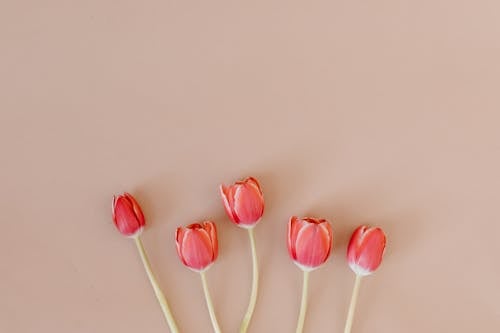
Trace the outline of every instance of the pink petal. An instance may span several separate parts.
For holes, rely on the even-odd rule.
[[[326,255],[327,259],[329,257],[333,246],[333,233],[331,225],[328,221],[324,220],[323,219],[319,226],[321,228],[321,232],[324,233],[324,234],[327,239],[328,244],[330,244],[329,248],[328,246],[328,251]]]
[[[228,187],[221,185],[220,188],[220,193],[223,200],[224,207],[228,216],[234,223],[238,223],[239,219],[238,218],[234,212],[234,186]]]
[[[249,225],[253,225],[260,220],[263,214],[263,210],[264,206],[263,199],[259,191],[258,192],[254,186],[255,185],[244,184],[237,186],[236,191],[234,197],[234,211],[240,222],[240,224]]]
[[[323,229],[317,224],[309,223],[300,230],[297,236],[296,245],[296,254],[297,258],[296,261],[303,266],[311,268],[316,268],[325,262],[331,250],[331,238],[328,233],[323,232]]]
[[[248,177],[243,183],[244,183],[248,184],[252,186],[262,195],[262,191],[259,183],[256,179],[252,177]]]
[[[213,262],[213,254],[212,245],[208,233],[202,229],[188,229],[185,233],[181,248],[181,252],[183,261],[187,266],[195,270],[201,270],[205,268]]]
[[[146,225],[145,224],[145,219],[142,210],[140,206],[134,197],[128,193],[124,193],[124,196],[129,200],[137,219],[141,225],[142,226]]]
[[[138,220],[133,210],[133,208],[130,202],[127,198],[121,196],[116,199],[115,203],[114,216],[114,221],[116,226],[121,233],[129,237],[139,231],[142,226]]]
[[[176,230],[175,238],[176,242],[176,249],[179,257],[185,266],[186,265],[187,265],[184,259],[181,250],[182,252],[182,243],[184,239],[185,235],[184,237],[185,232],[186,234],[187,228],[182,227],[178,227]]]
[[[357,262],[358,255],[358,251],[361,244],[362,235],[363,235],[367,227],[365,226],[358,226],[360,227],[356,228],[352,235],[348,245],[347,255],[347,259],[349,264],[353,264]]]
[[[297,260],[296,251],[296,241],[299,230],[301,229],[305,222],[297,217],[293,215],[290,219],[288,226],[288,232],[287,243],[288,249],[290,256],[293,260]]]
[[[365,270],[371,272],[375,270],[380,266],[385,248],[386,240],[385,236],[383,232],[380,228],[369,228],[363,236],[362,244],[359,249],[359,252],[356,264],[361,267]]]
[[[203,223],[203,228],[205,229],[209,236],[211,240],[213,256],[212,260],[214,261],[217,258],[218,254],[218,243],[216,227],[215,223],[211,221],[206,221],[204,222]]]

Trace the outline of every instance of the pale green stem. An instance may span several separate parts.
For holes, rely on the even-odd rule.
[[[258,281],[259,277],[257,257],[255,240],[253,228],[252,226],[248,231],[250,241],[252,257],[253,272],[252,277],[252,286],[250,298],[247,310],[240,327],[240,333],[246,333],[254,311],[256,303],[258,290]]]
[[[309,278],[309,271],[304,270],[303,273],[303,281],[302,296],[300,310],[297,324],[296,333],[302,333],[304,325],[306,312],[307,308],[308,288]]]
[[[169,307],[165,297],[152,271],[151,266],[148,259],[144,248],[139,236],[135,236],[134,240],[138,250],[144,267],[155,294],[158,301],[172,333],[178,333],[179,331]]]
[[[208,285],[206,279],[205,273],[203,270],[200,274],[202,282],[204,292],[209,313],[213,327],[215,333],[221,333],[221,330],[218,323],[215,313],[213,305],[208,288]]]
[[[359,288],[362,276],[360,275],[356,275],[355,283],[354,286],[351,298],[348,314],[344,331],[344,333],[350,333],[351,331],[353,320],[356,305],[357,299],[359,292]]]

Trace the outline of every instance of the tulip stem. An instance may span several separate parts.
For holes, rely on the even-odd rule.
[[[152,271],[152,269],[141,240],[139,236],[135,236],[134,239],[136,245],[146,272],[160,306],[169,326],[171,333],[178,333],[179,331],[168,304],[164,295]]]
[[[209,313],[213,327],[215,333],[221,333],[221,330],[218,323],[215,313],[212,301],[210,295],[207,282],[206,279],[205,273],[203,270],[200,274],[202,282],[204,292]]]
[[[305,319],[306,312],[307,308],[308,288],[309,278],[309,271],[304,270],[303,273],[303,279],[302,296],[299,315],[297,324],[296,333],[301,333],[303,330]]]
[[[357,274],[356,273],[356,277],[354,286],[351,298],[348,314],[345,326],[344,333],[350,333],[353,321],[354,313],[359,292],[359,288],[362,276]]]
[[[241,324],[240,329],[240,333],[246,333],[254,311],[256,303],[258,290],[258,281],[259,277],[257,255],[255,242],[254,231],[252,227],[248,229],[248,233],[250,241],[252,257],[253,274],[252,275],[252,286],[250,298],[246,313]]]

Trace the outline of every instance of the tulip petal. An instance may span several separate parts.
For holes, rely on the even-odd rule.
[[[138,220],[141,225],[144,225],[145,223],[145,219],[142,211],[139,204],[137,202],[133,196],[128,193],[124,193],[124,195],[130,202],[131,206],[133,209],[134,213]]]
[[[259,183],[256,179],[252,177],[248,177],[243,183],[244,183],[248,184],[252,186],[262,195],[262,191]]]
[[[225,187],[227,186],[221,185],[220,188],[220,193],[223,200],[224,207],[226,212],[229,217],[234,223],[238,223],[239,221],[238,217],[234,212],[232,207],[234,207],[234,196],[235,186]]]
[[[253,185],[245,183],[237,186],[234,196],[234,210],[235,214],[239,219],[241,224],[250,225],[254,224],[262,217],[264,205],[263,204],[263,199],[260,193],[257,188]]]
[[[317,267],[324,263],[328,257],[331,247],[331,239],[328,233],[323,231],[324,229],[317,224],[309,223],[300,230],[297,236],[296,243],[295,242],[297,262],[306,267],[312,268]]]
[[[358,252],[357,265],[369,271],[373,271],[378,268],[381,263],[386,241],[385,236],[380,228],[370,228],[363,236],[363,240]]]
[[[327,244],[329,244],[328,248],[328,252],[326,253],[326,257],[327,259],[330,255],[333,245],[333,233],[331,225],[326,220],[322,220],[322,222],[318,225],[321,229],[321,231],[325,237]]]
[[[189,267],[195,270],[201,270],[205,268],[213,262],[214,253],[213,252],[212,245],[209,234],[203,229],[192,229],[188,228],[184,235],[181,247],[181,257],[184,263]]]
[[[211,240],[213,256],[212,260],[216,259],[218,255],[218,242],[216,228],[216,224],[210,221],[206,221],[204,222],[203,223],[203,227],[208,234]]]
[[[176,247],[179,258],[180,258],[184,265],[187,265],[182,254],[182,244],[184,239],[184,235],[187,229],[187,228],[182,227],[178,227],[176,230],[175,238],[176,242]]]
[[[293,215],[290,219],[288,229],[287,245],[290,256],[293,260],[297,260],[296,251],[296,244],[297,236],[299,231],[305,223],[304,221]]]
[[[366,226],[360,226],[354,231],[352,236],[348,245],[347,258],[348,262],[351,264],[357,263],[358,258],[359,248],[361,244],[362,237],[365,232],[367,228]]]
[[[119,231],[123,234],[127,236],[133,235],[135,233],[140,229],[141,229],[142,225],[135,215],[131,202],[127,198],[120,196],[115,200],[114,219],[115,224]]]

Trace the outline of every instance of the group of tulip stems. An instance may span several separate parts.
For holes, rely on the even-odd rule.
[[[167,301],[154,275],[139,235],[135,235],[133,238],[139,252],[143,264],[148,277],[166,320],[171,332],[174,333],[178,333],[179,329],[173,316]],[[247,311],[242,321],[239,332],[247,332],[254,310],[257,298],[258,280],[258,267],[255,244],[253,233],[253,229],[249,229],[248,231],[251,242],[253,267],[253,272],[252,289]],[[205,271],[200,271],[201,281],[214,332],[218,333],[222,332],[216,316],[209,291],[205,273]]]
[[[303,330],[307,306],[307,300],[309,273],[324,264],[330,255],[333,237],[330,223],[324,219],[291,217],[288,226],[288,252],[296,265],[303,270],[303,283],[301,304],[297,324],[296,333],[301,333]],[[251,248],[253,269],[251,293],[247,310],[242,320],[239,333],[247,332],[257,301],[258,281],[259,275],[254,233],[254,228],[263,215],[264,203],[262,192],[258,181],[251,177],[227,187],[222,184],[220,191],[226,211],[230,219],[240,227],[247,229]],[[218,244],[216,226],[212,221],[204,221],[177,228],[175,235],[178,255],[183,264],[200,275],[203,289],[214,332],[221,332],[211,299],[206,279],[205,272],[214,262],[218,255]],[[350,333],[352,325],[353,318],[361,277],[370,274],[380,265],[385,246],[385,236],[381,229],[360,226],[354,232],[349,243],[347,254],[349,266],[356,273],[356,277],[345,327],[344,333]],[[155,277],[140,238],[145,222],[144,216],[138,203],[130,194],[126,193],[113,199],[113,219],[116,226],[121,233],[134,239],[147,275],[172,333],[178,333],[179,331],[166,299]]]

